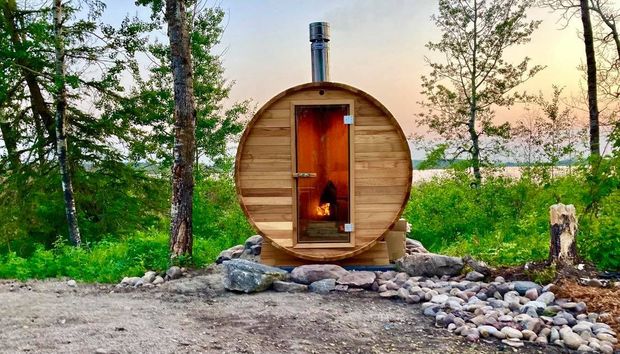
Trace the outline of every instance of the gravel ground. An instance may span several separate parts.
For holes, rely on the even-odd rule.
[[[201,274],[191,278],[174,281],[153,289],[118,290],[111,285],[79,285],[73,289],[63,281],[33,281],[25,283],[0,281],[0,353],[275,353],[484,353],[509,352],[515,351],[495,341],[472,344],[446,330],[434,327],[432,320],[423,316],[418,305],[410,305],[380,298],[377,293],[367,292],[319,294],[310,293],[294,294],[267,292],[249,295],[243,295],[224,292],[221,286],[221,278],[216,274]],[[519,353],[559,353],[555,347],[537,347],[528,343]]]

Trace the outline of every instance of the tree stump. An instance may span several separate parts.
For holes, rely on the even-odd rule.
[[[566,205],[560,203],[550,206],[550,232],[551,236],[550,241],[549,263],[576,264],[579,260],[576,245],[576,236],[578,229],[578,225],[575,208],[572,204]]]

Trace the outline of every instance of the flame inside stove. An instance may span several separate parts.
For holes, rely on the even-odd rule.
[[[330,214],[330,203],[323,203],[316,208],[317,215],[320,216],[329,216]]]

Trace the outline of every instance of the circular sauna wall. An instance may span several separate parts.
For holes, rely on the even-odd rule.
[[[371,248],[400,217],[408,199],[411,187],[412,167],[410,152],[405,135],[391,113],[380,103],[365,92],[344,84],[327,82],[313,82],[291,88],[277,95],[262,107],[249,123],[240,141],[236,157],[235,178],[239,201],[251,224],[274,246],[298,258],[315,261],[336,261],[357,255]],[[338,202],[340,213],[346,208],[353,231],[345,235],[346,239],[312,243],[299,242],[298,229],[303,227],[301,208],[320,211],[317,205],[305,205],[312,202],[299,197],[297,188],[316,177],[313,171],[297,171],[301,163],[298,157],[299,144],[309,132],[303,130],[297,119],[300,113],[300,107],[313,107],[317,106],[338,107],[345,105],[355,121],[349,126],[348,145],[348,174],[343,181],[348,181],[348,199],[344,202]],[[307,172],[311,175],[295,175],[302,172]],[[342,133],[328,138],[333,140]],[[343,149],[340,142],[337,149]],[[341,224],[339,233],[344,231]]]

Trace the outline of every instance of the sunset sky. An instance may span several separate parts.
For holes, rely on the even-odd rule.
[[[227,13],[226,31],[216,52],[222,53],[227,78],[237,81],[232,93],[232,100],[252,99],[259,107],[276,94],[292,86],[310,81],[310,45],[308,39],[308,23],[316,21],[328,21],[332,30],[331,53],[331,81],[346,83],[362,89],[379,99],[395,116],[407,134],[419,130],[414,123],[415,115],[420,109],[417,103],[421,98],[420,76],[430,71],[423,58],[430,53],[424,46],[428,41],[436,40],[440,34],[430,19],[431,15],[437,12],[437,0],[317,0],[309,1],[287,0],[222,0],[217,2]],[[552,83],[564,87],[567,96],[580,94],[579,84],[581,76],[577,69],[583,59],[583,45],[578,36],[578,17],[565,28],[558,13],[553,13],[548,9],[533,9],[528,17],[544,21],[534,35],[530,44],[511,50],[505,58],[516,62],[528,55],[534,64],[547,65],[546,69],[522,87],[529,91],[550,93]],[[108,1],[105,21],[118,22],[125,14],[149,16],[145,8],[137,9],[130,0]],[[508,112],[500,112],[497,119],[515,121],[523,113],[522,109],[516,108]]]

